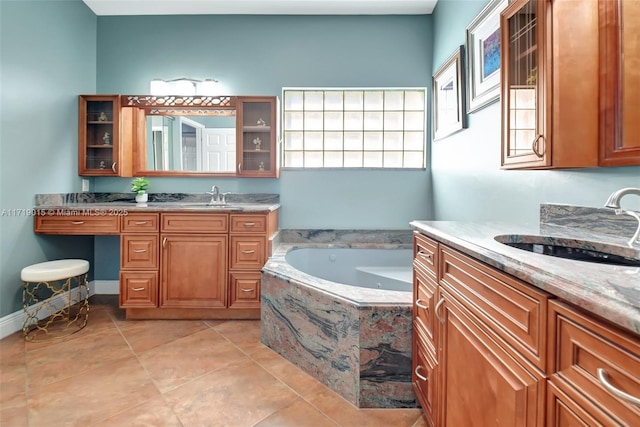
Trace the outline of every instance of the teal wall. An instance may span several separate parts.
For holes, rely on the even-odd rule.
[[[445,139],[432,143],[433,206],[435,219],[442,220],[482,221],[537,222],[540,202],[563,203],[601,207],[611,192],[624,187],[640,187],[640,167],[630,167],[549,171],[508,171],[500,169],[500,103],[497,102],[468,116],[468,128]],[[456,47],[465,43],[465,28],[488,2],[484,0],[439,0],[433,14],[433,67],[434,71],[452,54]],[[627,207],[640,206],[640,200],[624,199]]]
[[[283,87],[308,86],[333,87],[425,87],[429,85],[431,69],[431,16],[147,16],[143,17],[98,17],[98,91],[104,93],[147,93],[150,79],[186,77],[201,79],[214,78],[219,79],[221,95],[281,95]],[[224,191],[245,192],[255,191],[280,193],[282,205],[281,228],[370,228],[407,229],[409,220],[429,216],[429,171],[283,171],[279,180],[232,179],[152,179],[153,191],[205,192],[215,183]],[[96,180],[96,191],[126,190],[129,180],[119,179]]]
[[[220,81],[220,95],[281,95],[283,87],[311,86],[328,87],[429,87],[431,72],[431,16],[148,16],[144,17],[98,17],[98,93],[148,93],[149,81],[154,78],[214,78]],[[359,170],[355,171],[285,171],[279,179],[190,178],[153,178],[151,192],[205,192],[215,183],[225,192],[269,192],[281,194],[280,228],[366,228],[407,229],[411,219],[429,217],[430,184],[428,171]],[[95,191],[128,191],[128,179],[95,179]],[[96,274],[103,279],[117,279],[117,259],[96,264]],[[96,259],[117,249],[116,243],[110,238],[98,238],[96,244]]]
[[[0,219],[0,317],[21,309],[22,295],[21,269],[29,264],[61,258],[78,257],[88,259],[93,265],[93,237],[70,237],[36,236],[33,232],[33,217],[27,215],[25,210],[33,207],[35,193],[56,193],[81,191],[81,180],[77,173],[77,95],[81,93],[94,93],[96,85],[96,42],[97,18],[80,0],[66,1],[2,1],[0,3],[0,85],[2,89],[0,103],[0,205],[2,212]]]

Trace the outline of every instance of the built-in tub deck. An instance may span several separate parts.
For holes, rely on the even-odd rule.
[[[385,243],[349,243],[341,242],[332,244],[312,243],[284,243],[277,248],[262,270],[261,298],[262,342],[359,407],[396,408],[417,406],[411,383],[411,318],[412,296],[410,281],[405,291],[377,289],[375,283],[385,280],[384,276],[395,275],[394,280],[406,281],[411,262],[411,232],[403,233],[403,242]],[[395,270],[391,264],[381,265],[384,274],[375,279],[371,288],[348,285],[318,277],[293,267],[287,260],[287,253],[302,248],[321,248],[371,250],[371,248],[404,252],[408,263]],[[328,251],[334,263],[338,263],[343,251]],[[366,265],[363,274],[374,275],[377,265]],[[370,259],[370,253],[366,253],[365,259]]]

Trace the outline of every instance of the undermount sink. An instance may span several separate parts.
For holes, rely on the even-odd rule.
[[[626,266],[640,267],[640,257],[637,250],[630,247],[604,244],[585,240],[562,238],[547,236],[525,235],[515,235],[498,235],[493,238],[498,242],[519,249],[534,253],[574,260],[587,262]]]

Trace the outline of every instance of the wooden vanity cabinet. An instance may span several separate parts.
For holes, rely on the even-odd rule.
[[[274,96],[253,96],[251,97],[237,97],[236,129],[237,147],[237,157],[238,161],[237,170],[238,176],[247,177],[270,177],[277,178],[279,174],[279,114],[279,99]]]
[[[640,420],[640,340],[634,335],[570,305],[516,278],[419,233],[414,232],[413,378],[414,389],[428,425],[456,427],[469,425],[514,427],[529,426],[636,426]],[[599,377],[598,369],[603,369],[604,379]],[[619,392],[633,397],[626,400]]]
[[[441,393],[440,426],[482,425],[487,426],[544,426],[545,384],[544,380],[546,316],[547,296],[444,245],[440,245],[440,293],[443,302],[435,314],[441,318],[439,336],[439,369]]]
[[[435,309],[438,299],[438,283],[437,285],[439,247],[438,243],[414,231],[414,238],[413,253],[414,257],[413,292],[413,339],[412,382],[418,401],[423,409],[425,419],[430,426],[438,425],[437,411],[438,403],[437,399],[438,393],[437,371],[438,367],[436,333],[438,325],[435,315]]]
[[[229,277],[229,296],[228,305],[230,309],[260,309],[260,294],[261,270],[267,259],[271,255],[269,239],[276,232],[278,223],[277,210],[268,215],[230,214],[230,254]]]
[[[137,213],[133,212],[121,217],[120,254],[120,286],[119,305],[123,308],[133,308],[138,307],[155,308],[158,304],[159,254],[159,213]]]
[[[622,332],[600,320],[579,311],[564,303],[552,300],[549,305],[549,338],[550,342],[549,363],[549,384],[548,425],[556,426],[571,425],[620,425],[631,426],[640,424],[640,342],[638,338]],[[616,390],[636,398],[636,404],[616,395]],[[581,420],[574,423],[568,420]],[[601,369],[602,379],[598,374]]]
[[[83,176],[109,176],[132,177],[133,142],[133,110],[129,108],[121,108],[120,95],[79,95],[78,160],[78,175]]]
[[[159,308],[226,308],[227,272],[228,214],[187,213],[161,213],[162,224],[160,232],[161,244],[161,263]]]

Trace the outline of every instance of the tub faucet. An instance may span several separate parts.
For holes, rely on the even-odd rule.
[[[633,246],[636,242],[640,242],[640,216],[637,212],[629,210],[622,209],[620,206],[620,201],[625,195],[630,194],[634,194],[640,196],[640,188],[623,188],[612,193],[605,204],[605,207],[615,209],[616,215],[626,214],[635,218],[638,222],[638,226],[634,234],[628,242],[628,246]]]

